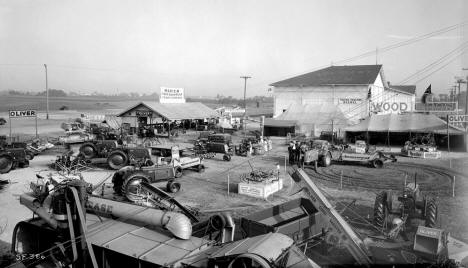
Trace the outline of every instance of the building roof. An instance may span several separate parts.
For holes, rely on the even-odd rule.
[[[270,86],[279,87],[315,86],[328,85],[366,85],[373,84],[380,73],[382,69],[382,65],[352,65],[350,66],[332,66],[312,72],[301,75],[277,82],[271,84]]]
[[[143,105],[154,112],[169,120],[199,119],[212,118],[216,118],[219,116],[216,111],[199,102],[175,103],[144,102],[141,102],[126,109],[118,114],[117,116],[122,116],[126,113],[136,108],[141,105]]]
[[[416,91],[416,85],[390,85],[390,89],[395,89],[395,90],[410,94],[414,95]]]
[[[322,104],[306,104],[302,105],[292,104],[287,108],[285,112],[276,117],[277,120],[294,120],[300,125],[308,124],[323,125],[329,125],[334,124],[337,128],[341,126],[344,127],[350,124],[350,120],[347,119],[345,115],[339,107],[334,105]]]
[[[297,125],[297,121],[295,120],[279,120],[271,118],[265,118],[264,125],[264,126],[269,127],[284,127],[288,128],[290,127],[294,127]]]

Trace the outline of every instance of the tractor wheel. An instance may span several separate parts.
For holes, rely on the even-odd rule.
[[[127,175],[122,185],[121,192],[131,201],[135,200],[134,195],[137,193],[138,187],[142,182],[150,183],[150,179],[147,174],[146,174],[142,172],[136,172],[132,174]]]
[[[34,154],[31,152],[26,152],[25,156],[25,160],[26,158],[29,162],[29,160],[33,160],[34,158]]]
[[[97,153],[97,150],[95,146],[91,143],[86,143],[82,145],[79,150],[82,155],[83,155],[85,159],[90,159],[95,157]]]
[[[4,156],[0,156],[0,173],[6,173],[10,171],[12,169],[13,165],[13,161],[10,157]]]
[[[173,193],[177,193],[179,191],[181,187],[180,183],[176,182],[175,182],[171,180],[170,182],[169,180],[166,186],[167,193],[168,192]]]
[[[321,157],[321,164],[323,167],[327,167],[330,166],[331,162],[331,155],[328,153],[325,154],[325,155]]]
[[[384,164],[382,160],[377,158],[378,159],[374,159],[372,162],[372,166],[375,168],[382,168]]]
[[[113,151],[107,159],[107,163],[109,166],[111,168],[115,170],[121,169],[127,165],[128,159],[127,155],[123,152],[119,151],[115,151],[114,153]]]
[[[178,178],[182,177],[183,173],[183,171],[181,167],[177,167],[175,168],[175,172],[174,176],[177,178]]]
[[[388,211],[387,196],[387,192],[383,191],[376,196],[374,205],[373,218],[373,224],[378,227],[381,228],[385,228],[387,224]]]
[[[153,166],[154,164],[154,163],[151,159],[147,159],[144,161],[144,165],[147,166]]]
[[[200,173],[205,171],[205,168],[203,164],[199,164],[197,167],[198,172]]]
[[[231,160],[231,156],[227,154],[224,154],[223,156],[223,160],[226,161],[230,161]]]
[[[426,208],[425,221],[425,226],[428,227],[433,228],[436,226],[438,215],[438,210],[435,200],[431,199],[429,200],[428,200]]]

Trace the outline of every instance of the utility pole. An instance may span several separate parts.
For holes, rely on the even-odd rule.
[[[468,112],[468,74],[466,77],[465,83],[466,82],[465,102],[465,109],[464,114],[466,115]],[[465,143],[465,149],[468,150],[468,135],[467,128],[467,124],[465,121],[465,135],[464,139]],[[462,70],[468,70],[468,68],[462,68]]]
[[[46,118],[48,121],[49,117],[49,98],[48,81],[47,70],[47,66],[48,65],[44,64],[45,69],[46,87]]]
[[[240,78],[244,79],[244,98],[243,100],[244,108],[246,111],[246,87],[247,79],[252,78],[249,76],[241,76]]]

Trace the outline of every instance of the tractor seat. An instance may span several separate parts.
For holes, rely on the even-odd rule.
[[[412,183],[408,183],[405,188],[405,191],[414,193],[415,192],[418,190],[419,186],[418,184]]]

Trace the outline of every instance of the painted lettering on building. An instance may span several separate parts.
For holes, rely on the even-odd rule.
[[[408,111],[408,104],[404,102],[371,102],[371,108],[370,106],[371,111],[376,112],[403,112]]]
[[[340,98],[338,99],[339,103],[340,104],[359,104],[364,100],[361,98]]]

